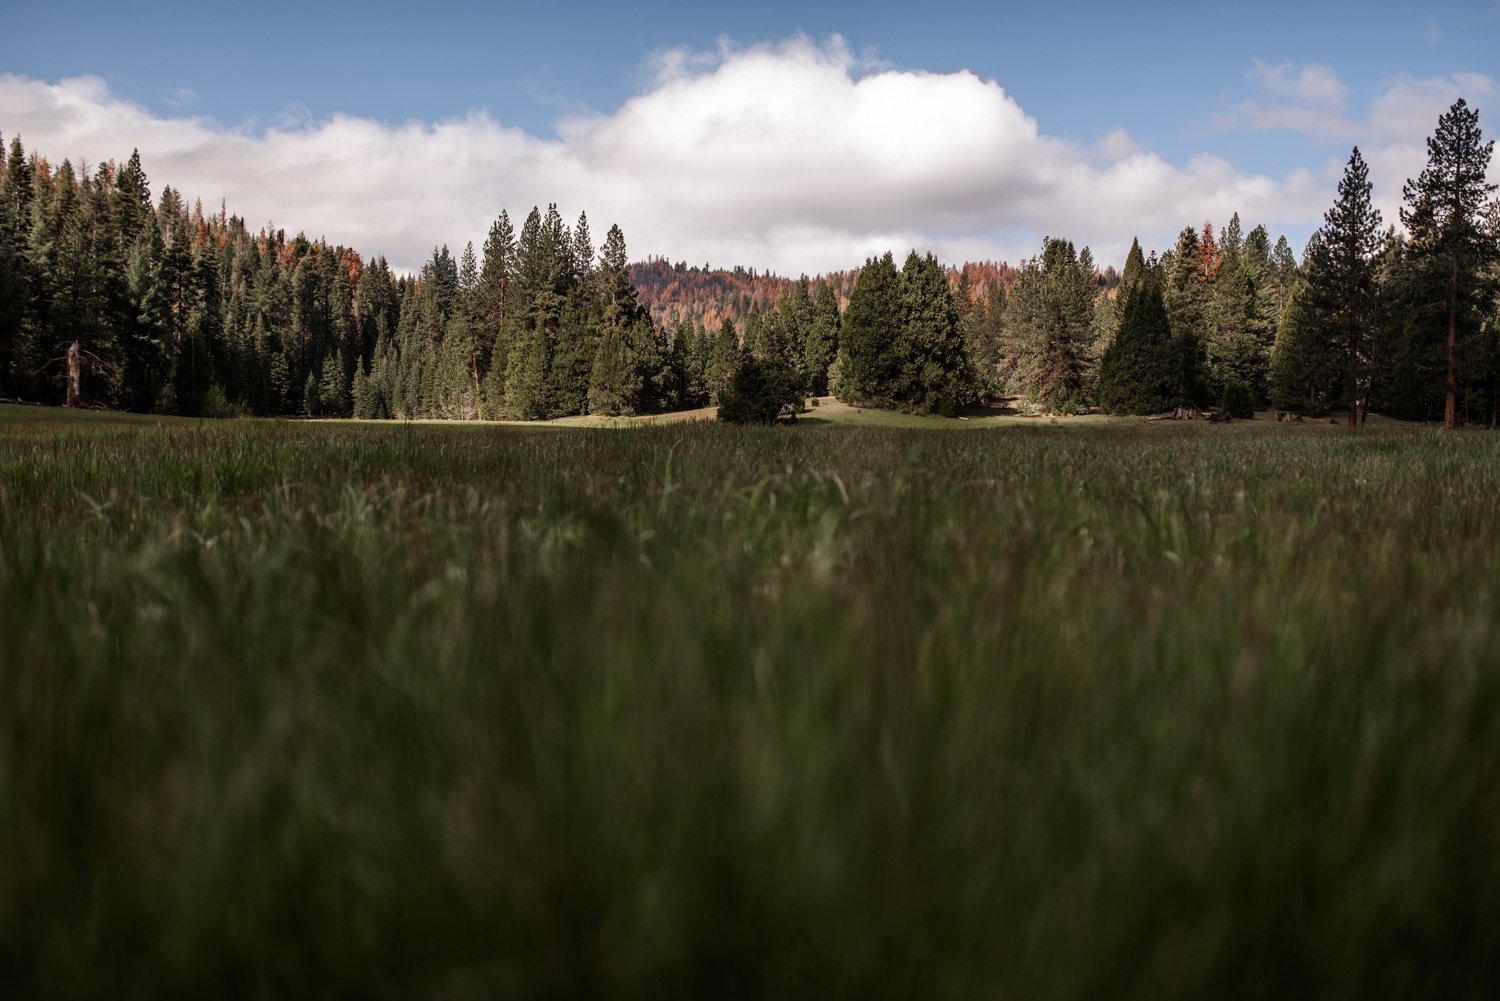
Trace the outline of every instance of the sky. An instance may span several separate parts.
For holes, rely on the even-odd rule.
[[[946,262],[1029,258],[1047,235],[1067,237],[1119,268],[1133,236],[1147,249],[1167,249],[1183,226],[1224,225],[1233,211],[1302,247],[1329,207],[1352,146],[1361,147],[1385,222],[1397,223],[1403,182],[1420,171],[1437,117],[1461,96],[1478,109],[1486,137],[1500,135],[1500,0],[1334,3],[1151,4],[956,2],[941,5],[824,3],[477,4],[172,3],[83,2],[66,7],[17,3],[0,15],[0,133],[57,163],[122,161],[138,147],[155,193],[168,184],[206,207],[345,245],[415,272],[438,244],[479,246],[502,208],[518,226],[532,206],[555,202],[568,221],[586,210],[595,237],[618,222],[634,257],[810,274],[854,267],[874,253],[930,250]]]

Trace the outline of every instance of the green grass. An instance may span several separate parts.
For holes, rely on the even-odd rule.
[[[613,431],[31,417],[5,409],[0,422],[0,980],[7,996],[684,997],[1493,997],[1500,978],[1500,447],[1492,435],[1415,429],[1309,434],[1271,426],[1032,425],[959,434],[915,428],[659,426]]]

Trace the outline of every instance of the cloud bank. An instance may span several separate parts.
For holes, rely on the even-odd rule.
[[[534,137],[479,110],[457,120],[393,124],[343,115],[264,128],[224,126],[202,116],[159,116],[116,96],[96,77],[49,82],[0,75],[0,129],[57,162],[123,159],[138,146],[156,191],[165,183],[215,209],[222,199],[253,228],[270,223],[387,256],[397,269],[416,270],[435,244],[481,243],[491,221],[505,207],[518,224],[530,207],[556,201],[567,217],[586,208],[595,232],[619,222],[635,258],[653,255],[717,265],[740,264],[792,274],[847,268],[885,250],[930,249],[946,260],[1029,257],[1048,233],[1091,245],[1102,262],[1120,263],[1133,235],[1147,246],[1168,246],[1180,227],[1240,212],[1245,221],[1304,234],[1319,223],[1338,175],[1326,163],[1274,177],[1246,172],[1211,154],[1175,164],[1144,148],[1119,127],[1087,147],[1047,135],[1000,84],[969,72],[929,73],[891,68],[854,56],[837,37],[821,44],[799,36],[773,46],[659,53],[651,83],[613,112],[565,118],[554,137]],[[1377,142],[1366,154],[1378,171],[1421,168],[1423,141],[1456,85],[1481,98],[1493,80],[1406,81],[1381,92],[1368,123],[1344,118],[1348,90],[1328,67],[1257,66],[1254,72],[1265,103],[1238,111],[1233,128],[1298,127],[1295,114],[1272,125],[1249,112],[1303,109],[1308,130],[1336,122]]]

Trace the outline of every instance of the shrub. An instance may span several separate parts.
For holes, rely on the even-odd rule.
[[[1255,399],[1248,387],[1239,380],[1232,379],[1226,382],[1218,409],[1226,416],[1236,419],[1253,419],[1255,414]]]
[[[771,424],[780,415],[783,405],[789,405],[796,409],[803,399],[790,371],[784,365],[746,355],[739,363],[721,398],[718,413],[718,420],[738,424]]]

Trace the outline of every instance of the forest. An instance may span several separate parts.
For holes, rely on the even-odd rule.
[[[0,178],[0,398],[194,416],[275,415],[531,420],[578,414],[638,414],[719,405],[741,369],[763,371],[788,400],[827,393],[860,405],[946,415],[1004,397],[1036,412],[1150,414],[1176,406],[1212,407],[1236,417],[1267,407],[1298,414],[1345,413],[1351,427],[1373,410],[1403,419],[1495,424],[1500,410],[1500,217],[1486,177],[1494,142],[1483,141],[1477,112],[1460,99],[1437,123],[1426,169],[1404,186],[1399,228],[1373,208],[1367,167],[1356,147],[1323,224],[1299,255],[1260,224],[1246,230],[1240,218],[1185,226],[1171,247],[1144,253],[1137,240],[1119,273],[1065,238],[1048,238],[1030,260],[948,266],[913,251],[900,266],[889,253],[849,272],[798,279],[654,259],[632,265],[618,226],[596,247],[585,212],[569,227],[555,205],[531,209],[518,229],[502,210],[480,249],[437,246],[418,274],[394,274],[385,259],[267,226],[254,233],[223,204],[215,214],[168,185],[154,198],[139,154],[89,170],[65,160],[57,167],[13,136]]]

